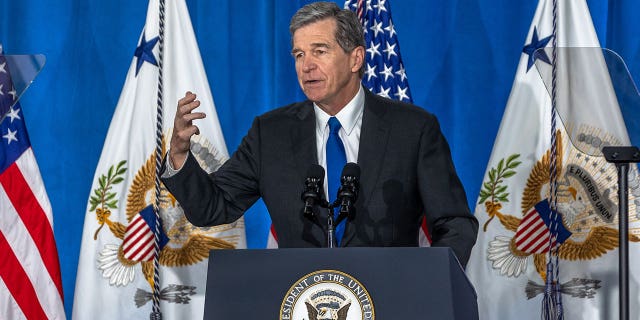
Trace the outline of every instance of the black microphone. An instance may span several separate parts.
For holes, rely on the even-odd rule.
[[[358,195],[359,189],[360,167],[355,163],[350,162],[345,165],[342,172],[341,185],[338,191],[338,199],[340,202],[340,213],[335,225],[340,223],[344,219],[348,217],[352,218],[355,213],[354,203],[356,202]]]
[[[323,167],[317,164],[313,164],[309,166],[307,173],[307,177],[305,181],[304,188],[301,198],[304,202],[304,207],[303,211],[304,215],[308,218],[313,218],[314,216],[313,207],[316,203],[321,204],[323,192],[320,188],[323,188],[323,183],[325,172]]]

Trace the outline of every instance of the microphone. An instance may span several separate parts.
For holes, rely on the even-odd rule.
[[[341,185],[338,191],[338,198],[340,205],[340,212],[337,220],[336,225],[340,223],[344,219],[348,217],[352,217],[355,211],[354,204],[357,200],[359,189],[360,167],[355,163],[350,162],[345,165],[342,172]]]
[[[304,205],[303,214],[308,218],[314,218],[313,206],[317,203],[321,203],[323,193],[320,189],[323,187],[323,183],[325,172],[323,167],[317,164],[313,164],[308,167],[307,176],[304,186],[304,190],[300,198],[304,201]]]

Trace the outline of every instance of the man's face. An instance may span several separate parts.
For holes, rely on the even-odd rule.
[[[330,114],[334,114],[342,108],[356,94],[360,79],[357,73],[364,59],[364,48],[359,47],[346,54],[336,41],[334,36],[337,23],[332,19],[326,19],[305,26],[294,32],[292,54],[295,60],[296,71],[299,83],[306,96]]]

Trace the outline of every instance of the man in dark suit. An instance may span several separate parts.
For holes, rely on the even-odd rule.
[[[361,169],[360,190],[355,206],[355,214],[345,224],[339,246],[417,246],[421,218],[425,215],[433,246],[450,246],[464,267],[476,239],[478,223],[469,210],[465,193],[453,166],[449,148],[435,116],[418,107],[376,96],[361,86],[365,54],[365,46],[362,28],[354,13],[327,2],[310,4],[300,9],[291,20],[292,50],[300,86],[309,100],[279,108],[258,117],[234,154],[220,169],[209,175],[201,168],[189,150],[191,136],[199,131],[191,122],[206,116],[195,110],[200,103],[190,91],[179,101],[163,181],[183,207],[188,219],[199,227],[234,222],[261,196],[269,211],[281,247],[326,247],[326,227],[304,216],[300,197],[309,166],[317,163],[326,168],[330,118],[340,123],[337,130],[347,162],[356,162]],[[327,217],[326,211],[315,207],[316,216]],[[336,195],[327,194],[331,200]]]

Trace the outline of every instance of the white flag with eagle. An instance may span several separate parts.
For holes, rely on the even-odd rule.
[[[629,140],[589,11],[585,0],[557,1],[557,37],[558,57],[564,57],[566,64],[558,65],[558,108],[577,101],[582,101],[572,115],[561,111],[557,123],[557,192],[558,230],[558,261],[564,319],[613,319],[618,317],[618,264],[617,171],[615,165],[606,162],[599,149],[606,145],[629,145]],[[551,117],[552,99],[537,66],[546,68],[552,61],[554,0],[540,0],[527,36],[505,111],[487,168],[475,211],[480,224],[478,239],[466,270],[477,291],[480,319],[540,319],[545,286],[549,246],[549,185],[551,154]],[[636,167],[630,173],[630,204],[629,211],[632,270],[637,269],[640,234],[640,206],[635,206],[635,199],[640,199],[640,190]],[[577,55],[568,59],[564,48],[588,48],[597,53],[588,60],[580,60]],[[631,294],[631,314],[639,314],[640,295]],[[640,277],[632,272],[630,276],[631,292],[638,289]],[[571,73],[574,83],[564,82]]]
[[[227,159],[228,155],[186,4],[184,0],[167,1],[164,19],[164,42],[162,60],[159,45],[159,1],[150,0],[145,26],[140,37],[111,123],[94,177],[87,206],[76,284],[73,312],[73,319],[89,319],[97,317],[108,319],[147,319],[152,311],[152,295],[154,284],[154,245],[155,215],[153,207],[156,197],[155,187],[156,163],[156,125],[159,85],[159,66],[164,67],[161,94],[163,107],[162,150],[164,155],[170,137],[178,99],[188,90],[197,94],[201,103],[200,109],[208,115],[199,125],[200,134],[192,138],[192,151],[203,167],[210,172],[214,171]],[[186,220],[181,206],[165,188],[161,185],[159,212],[160,219],[159,284],[160,309],[164,319],[201,319],[203,315],[208,253],[213,249],[246,248],[243,218],[232,224],[206,228],[196,228]]]

